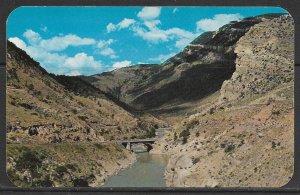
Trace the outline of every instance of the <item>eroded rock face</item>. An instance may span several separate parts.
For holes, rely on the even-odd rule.
[[[159,65],[138,66],[122,68],[111,72],[92,76],[85,79],[101,90],[111,94],[120,100],[139,110],[149,110],[155,108],[159,109],[167,105],[179,105],[188,102],[192,102],[205,97],[208,95],[217,91],[221,88],[223,81],[229,79],[235,70],[235,63],[236,56],[234,51],[237,41],[254,25],[264,20],[264,17],[252,17],[239,21],[234,21],[224,26],[215,32],[207,32],[202,34],[188,45],[180,52],[163,63]]]
[[[236,71],[231,78],[222,85],[221,94],[217,99],[218,103],[211,103],[211,107],[203,114],[199,113],[188,117],[173,128],[162,140],[154,145],[154,153],[167,153],[171,155],[165,174],[168,186],[187,187],[279,187],[288,183],[293,173],[293,131],[294,127],[293,82],[294,69],[293,65],[294,39],[294,30],[292,18],[288,14],[274,19],[266,19],[262,22],[253,26],[238,42],[235,51],[238,55]]]
[[[267,20],[258,24],[253,27],[239,40],[235,49],[235,53],[237,53],[236,65],[236,69],[231,78],[223,83],[219,100],[222,102],[238,100],[255,95],[263,94],[275,88],[279,85],[293,80],[294,76],[294,24],[290,15],[284,15],[272,20]]]

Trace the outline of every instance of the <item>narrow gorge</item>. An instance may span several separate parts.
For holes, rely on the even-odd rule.
[[[216,31],[209,31],[202,34],[185,47],[182,51],[161,64],[139,64],[89,76],[67,76],[50,74],[28,55],[8,40],[7,47],[7,172],[12,182],[19,186],[41,186],[70,187],[74,186],[109,187],[122,183],[118,174],[131,175],[138,170],[159,170],[159,180],[149,176],[149,181],[158,181],[155,185],[170,187],[277,187],[288,183],[293,173],[294,101],[294,25],[292,17],[287,14],[265,14],[228,23]],[[132,150],[136,151],[142,149],[150,153],[136,155]],[[131,141],[134,147],[125,145]]]

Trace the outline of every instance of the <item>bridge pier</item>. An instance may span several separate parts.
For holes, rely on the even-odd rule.
[[[131,150],[131,143],[129,141],[126,146],[127,151],[128,150]]]

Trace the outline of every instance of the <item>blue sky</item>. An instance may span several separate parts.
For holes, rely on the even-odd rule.
[[[91,75],[135,64],[148,63],[152,64],[161,63],[184,48],[190,42],[202,33],[206,31],[216,30],[223,25],[233,20],[239,20],[245,17],[253,16],[268,13],[287,13],[284,9],[273,7],[20,7],[13,11],[10,15],[7,22],[7,38],[19,47],[24,50],[44,67],[48,71],[55,74],[76,75]]]

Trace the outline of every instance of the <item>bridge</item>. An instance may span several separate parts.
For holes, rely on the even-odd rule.
[[[138,139],[122,140],[118,140],[104,141],[99,143],[110,144],[118,144],[123,145],[126,149],[130,150],[133,148],[131,148],[133,144],[137,144],[141,143],[145,145],[147,147],[147,151],[150,151],[152,149],[152,145],[155,141],[159,139],[160,138],[155,137],[154,138]]]
[[[143,144],[147,147],[147,151],[150,151],[152,148],[152,144],[156,141],[163,137],[164,133],[169,130],[171,129],[169,128],[160,128],[156,130],[156,136],[152,138],[138,139],[119,140],[115,140],[105,141],[99,142],[105,144],[118,144],[123,145],[126,149],[131,150],[132,150],[132,145],[137,144]]]

